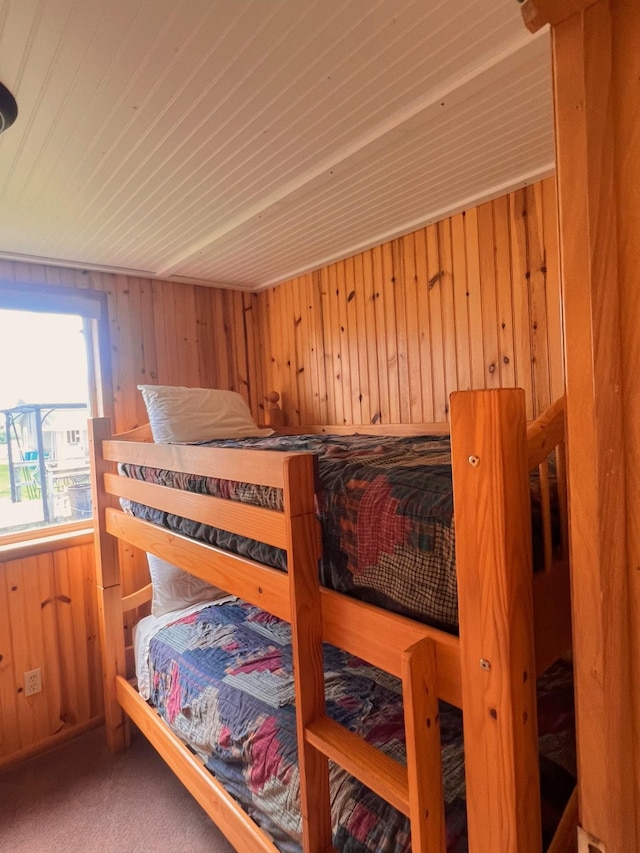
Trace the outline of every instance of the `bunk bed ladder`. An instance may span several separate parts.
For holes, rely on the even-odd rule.
[[[322,627],[318,563],[320,552],[320,536],[313,503],[315,469],[314,460],[308,456],[292,456],[285,462],[284,495],[286,514],[289,519],[288,546],[291,604],[291,618],[300,770],[303,849],[308,853],[324,853],[332,849],[328,761],[333,761],[370,788],[410,819],[413,852],[419,853],[445,853],[445,830],[435,642],[424,638],[406,650],[399,649],[398,669],[402,677],[407,748],[407,766],[402,765],[326,716],[322,651]]]

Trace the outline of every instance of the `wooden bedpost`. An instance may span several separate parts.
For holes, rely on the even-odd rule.
[[[495,389],[484,391],[457,392],[451,395],[451,430],[456,528],[456,558],[459,598],[463,709],[469,839],[470,853],[532,853],[542,850],[541,830],[533,621],[531,525],[526,436],[525,395],[521,389]]]
[[[284,413],[279,404],[280,397],[279,393],[275,391],[271,391],[265,396],[264,419],[265,426],[276,428],[284,426],[285,420]]]
[[[103,673],[106,737],[109,748],[113,751],[123,750],[129,743],[129,730],[126,718],[116,699],[116,674],[125,675],[126,671],[123,627],[122,595],[118,554],[118,540],[105,532],[105,508],[111,505],[111,499],[104,489],[104,474],[114,467],[102,459],[102,442],[111,438],[110,420],[106,418],[95,418],[90,421],[89,437],[92,465],[92,497],[94,517],[94,539],[100,639]]]
[[[320,552],[319,525],[315,515],[314,497],[315,491],[315,472],[314,457],[306,455],[291,455],[285,463],[284,501],[288,527],[288,569],[290,580],[292,646],[295,683],[296,712],[300,777],[300,798],[303,850],[309,853],[323,853],[332,849],[331,816],[329,793],[328,761],[325,755],[309,743],[306,736],[307,726],[325,716],[325,692],[322,644],[322,622],[318,567]]]

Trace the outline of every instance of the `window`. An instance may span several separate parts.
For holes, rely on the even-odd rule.
[[[66,441],[69,446],[80,445],[81,432],[78,428],[74,430],[67,430],[66,435]]]
[[[104,294],[52,288],[6,285],[0,282],[0,513],[0,541],[9,542],[64,530],[85,524],[91,517],[91,492],[87,418],[93,414],[102,414],[100,370],[101,334],[99,330],[106,319]]]

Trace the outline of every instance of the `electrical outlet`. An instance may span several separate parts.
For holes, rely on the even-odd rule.
[[[42,692],[42,678],[41,669],[39,668],[24,673],[24,692],[26,697]]]

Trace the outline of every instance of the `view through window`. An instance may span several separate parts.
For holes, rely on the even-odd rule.
[[[87,425],[89,406],[87,321],[80,315],[0,309],[0,484],[0,535],[75,521],[90,517],[91,507]]]

